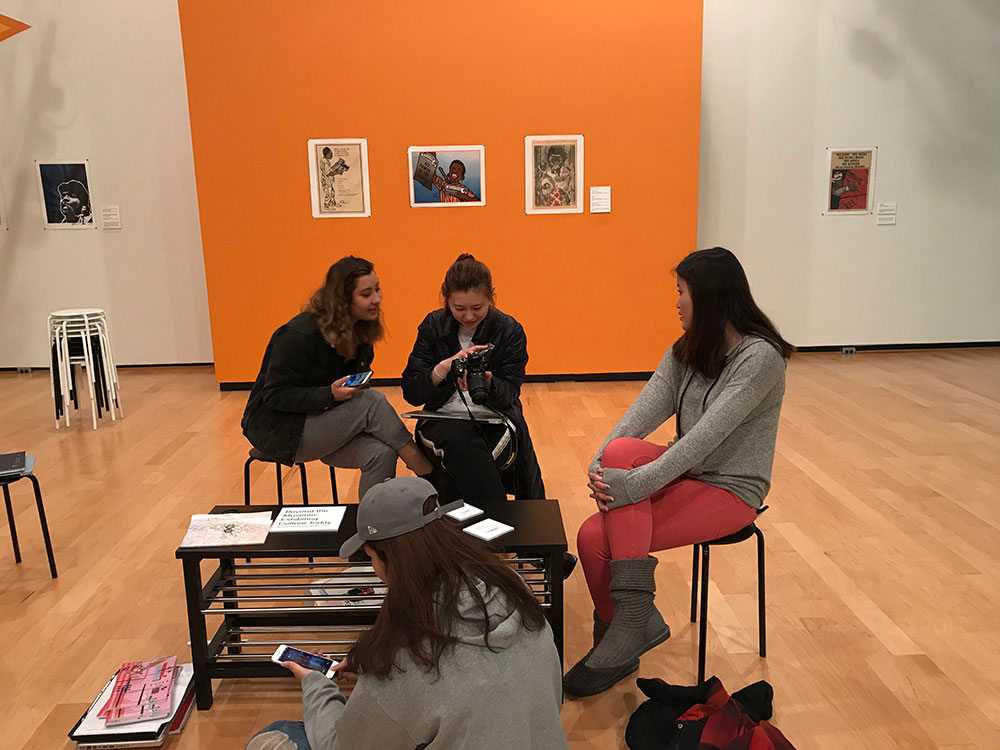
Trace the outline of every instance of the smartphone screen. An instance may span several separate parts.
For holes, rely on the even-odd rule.
[[[371,376],[371,370],[359,373],[353,374],[348,377],[344,384],[345,387],[356,387],[365,384]]]
[[[324,657],[312,654],[290,647],[286,647],[282,653],[278,655],[276,661],[292,661],[308,669],[315,670],[325,674],[335,662]]]

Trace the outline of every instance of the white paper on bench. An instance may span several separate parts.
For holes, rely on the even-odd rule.
[[[284,532],[338,531],[346,510],[345,506],[335,506],[333,507],[286,507],[281,510],[271,526],[270,533]]]
[[[461,507],[447,513],[446,516],[458,521],[464,521],[484,514],[484,510],[467,503]]]
[[[462,530],[467,533],[487,541],[494,539],[502,535],[513,531],[514,527],[495,520],[486,518]]]

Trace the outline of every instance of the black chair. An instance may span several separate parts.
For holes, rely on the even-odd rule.
[[[722,538],[695,544],[693,548],[693,564],[691,606],[691,623],[697,622],[698,607],[699,547],[701,551],[701,605],[698,656],[698,685],[705,681],[706,643],[708,604],[709,550],[711,546],[729,545],[742,542],[754,536],[757,538],[759,655],[766,658],[765,589],[765,551],[763,534],[754,522],[737,532]],[[756,512],[758,517],[769,507],[764,506]]]
[[[0,483],[4,497],[14,553],[15,563],[21,563],[21,559],[9,489],[9,485],[22,479],[28,478],[33,486],[37,510],[47,553],[51,576],[53,579],[57,578],[57,571],[44,509],[42,497],[38,480],[31,472],[10,476],[0,477]]]
[[[249,456],[244,465],[244,489],[245,505],[251,505],[250,476],[250,467],[255,460],[264,463],[273,463],[275,467],[278,506],[283,506],[283,500],[281,474],[281,463],[267,456],[255,448],[250,448]],[[301,461],[295,464],[299,469],[302,499],[303,505],[309,505],[307,482],[305,466]],[[333,504],[339,504],[339,498],[334,467],[329,466]]]

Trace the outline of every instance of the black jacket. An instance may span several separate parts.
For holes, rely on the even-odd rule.
[[[509,418],[517,428],[518,450],[514,471],[504,475],[503,480],[509,492],[514,489],[512,473],[516,475],[516,497],[541,499],[545,497],[545,489],[520,402],[520,389],[525,377],[525,367],[528,360],[526,337],[522,326],[512,317],[492,307],[473,335],[473,344],[492,343],[495,347],[490,356],[489,369],[492,374],[489,404]],[[435,365],[459,351],[458,332],[459,322],[444,308],[429,313],[419,325],[416,340],[403,373],[403,396],[408,403],[434,411],[444,405],[456,390],[454,378],[451,374],[435,387],[431,379],[431,372]]]
[[[259,373],[250,393],[241,424],[244,434],[255,448],[286,465],[292,465],[299,447],[306,417],[339,406],[330,389],[331,383],[344,376],[369,369],[374,355],[372,345],[360,345],[354,359],[346,360],[322,336],[311,313],[303,312],[276,330],[269,341]]]
[[[690,687],[671,685],[659,679],[636,679],[637,686],[649,699],[639,706],[631,716],[625,734],[626,745],[631,750],[777,750],[795,750],[792,744],[768,720],[772,715],[773,689],[769,683],[760,681],[743,688],[730,696],[719,679],[713,676],[700,685]]]

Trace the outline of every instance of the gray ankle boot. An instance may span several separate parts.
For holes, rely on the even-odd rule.
[[[638,659],[619,670],[605,671],[599,672],[587,667],[586,662],[609,629],[610,624],[600,620],[594,611],[593,646],[566,674],[563,681],[564,690],[571,695],[581,697],[597,694],[603,692],[625,677],[637,670],[639,665]],[[664,622],[662,617],[654,605],[645,629],[648,639],[654,639],[666,627],[669,635],[669,629]]]
[[[631,665],[643,653],[669,638],[670,631],[661,617],[653,618],[655,585],[654,573],[658,560],[652,556],[641,559],[611,560],[611,574],[610,593],[616,604],[615,616],[605,635],[585,660],[586,667],[595,670],[606,670],[617,672]]]

